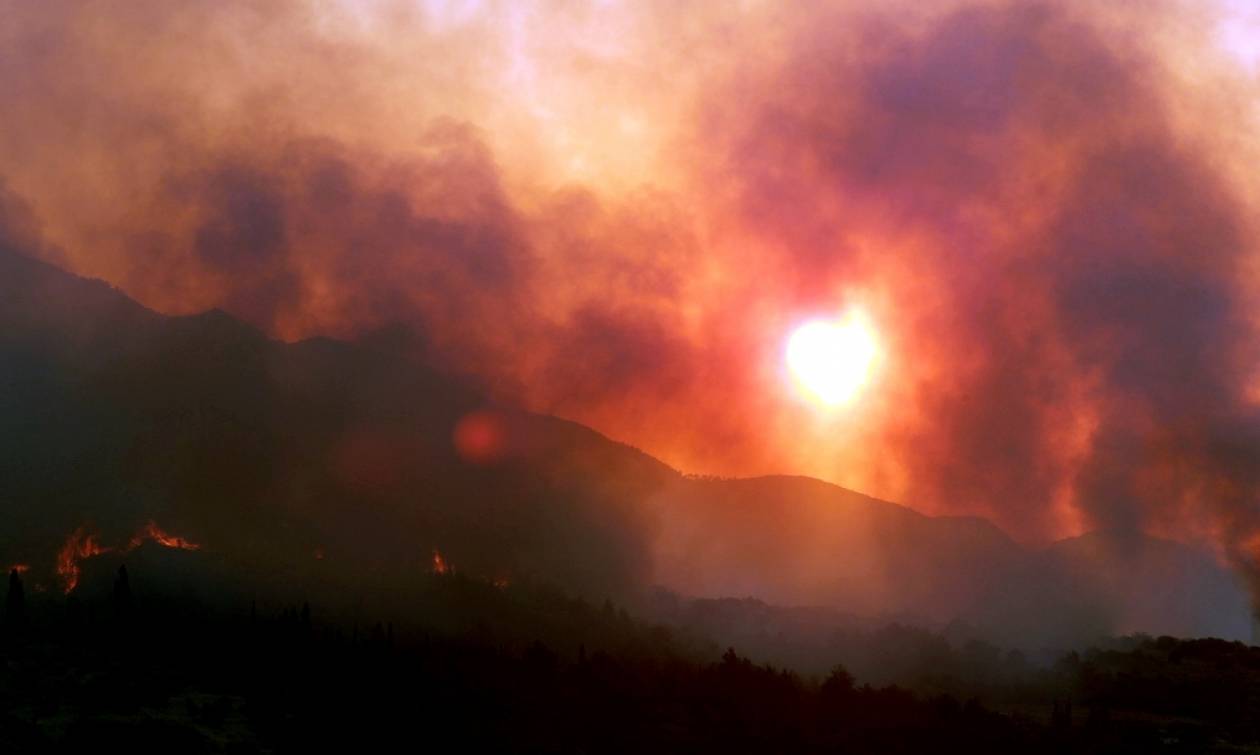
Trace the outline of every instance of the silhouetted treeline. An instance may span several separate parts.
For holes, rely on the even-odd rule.
[[[25,625],[25,585],[17,568],[10,571],[5,603],[5,609],[3,619],[5,628],[11,631],[17,631],[23,629]]]
[[[992,686],[984,699],[863,684],[841,666],[815,679],[754,661],[734,649],[707,655],[667,632],[635,620],[613,605],[593,606],[552,597],[568,616],[556,634],[529,641],[491,626],[453,633],[419,625],[396,626],[390,621],[323,617],[317,601],[213,610],[145,595],[143,574],[119,570],[110,597],[97,600],[47,598],[38,610],[12,608],[27,597],[19,574],[11,575],[0,663],[0,751],[28,753],[102,751],[181,753],[217,752],[412,751],[605,753],[632,752],[994,752],[1209,752],[1260,740],[1254,715],[1260,682],[1260,649],[1212,640],[1135,639],[1130,647],[1067,656],[1052,668],[1029,673],[1018,696]],[[453,600],[488,601],[494,594],[470,580],[442,579]]]

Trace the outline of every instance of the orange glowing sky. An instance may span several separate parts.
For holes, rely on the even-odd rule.
[[[1235,431],[1248,439],[1256,400],[1255,308],[1258,18],[1243,3],[949,2],[810,3],[542,2],[28,2],[0,0],[1,198],[7,234],[77,273],[104,278],[160,312],[187,313],[219,306],[286,340],[324,334],[349,337],[401,319],[428,334],[436,358],[530,408],[577,419],[692,473],[805,473],[930,512],[983,514],[1031,542],[1137,518],[1147,527],[1220,539],[1229,527],[1251,528],[1257,486],[1215,451]],[[824,411],[800,395],[783,357],[789,336],[800,324],[860,310],[879,342],[879,367],[854,400]]]

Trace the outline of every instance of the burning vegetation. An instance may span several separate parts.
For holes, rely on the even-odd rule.
[[[194,551],[199,550],[201,546],[182,537],[169,534],[160,528],[154,521],[150,520],[130,539],[127,551],[138,548],[146,539],[168,548]]]
[[[434,548],[432,558],[432,574],[442,576],[454,573],[454,568],[444,557],[438,549]]]
[[[128,541],[125,547],[118,549],[101,544],[98,534],[88,532],[83,525],[72,532],[58,552],[55,570],[62,584],[64,594],[69,594],[78,586],[81,575],[81,562],[86,559],[107,553],[118,551],[125,553],[131,552],[148,540],[167,548],[193,551],[201,549],[201,545],[182,537],[170,534],[160,528],[154,521],[150,520],[137,531]]]
[[[113,549],[102,546],[99,542],[96,535],[87,533],[84,527],[79,527],[69,536],[57,555],[56,571],[62,582],[64,591],[67,595],[77,587],[81,573],[80,562],[85,559],[106,553]]]

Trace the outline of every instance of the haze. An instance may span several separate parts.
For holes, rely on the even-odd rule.
[[[0,1],[0,234],[7,247],[87,278],[100,278],[157,313],[182,316],[217,308],[288,344],[319,336],[353,340],[401,322],[417,337],[408,348],[491,403],[578,421],[695,476],[808,475],[933,515],[984,516],[1029,549],[1093,531],[1140,531],[1203,548],[1248,583],[1260,575],[1260,377],[1258,373],[1256,19],[1244,3],[946,2],[775,4],[400,2],[34,2]],[[749,557],[724,552],[700,562],[685,534],[692,514],[658,505],[660,496],[636,503],[648,581],[818,602],[835,595],[807,578],[821,566],[808,525],[779,545],[787,562],[749,574]],[[862,311],[879,345],[878,373],[838,410],[802,400],[783,350],[799,325]],[[347,464],[387,470],[391,442],[363,435],[345,447]],[[495,451],[497,430],[472,423],[456,439],[465,460]],[[715,512],[725,547],[760,533],[755,518]]]

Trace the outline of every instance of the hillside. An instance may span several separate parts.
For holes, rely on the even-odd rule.
[[[895,617],[931,625],[961,618],[1011,642],[1059,642],[1105,632],[1144,630],[1242,635],[1247,629],[1242,591],[1214,562],[1189,548],[1137,538],[1135,547],[1102,547],[1103,537],[1061,543],[1043,553],[1026,551],[985,519],[931,516],[801,476],[711,481],[684,477],[652,457],[575,423],[501,406],[425,359],[422,336],[394,328],[351,342],[317,339],[294,343],[275,342],[221,311],[170,318],[145,309],[103,282],[85,280],[10,251],[0,253],[0,517],[0,562],[29,564],[44,589],[60,588],[53,557],[70,533],[81,527],[104,543],[121,543],[148,520],[187,537],[249,579],[281,584],[328,577],[370,586],[382,601],[432,567],[435,552],[460,571],[492,580],[542,580],[593,598],[640,599],[655,584],[691,597],[752,597],[780,605],[833,607],[847,615]],[[1063,628],[1029,625],[1030,601],[1050,600]]]
[[[666,524],[659,549],[658,570],[672,582],[697,595],[766,596],[794,605],[834,605],[856,614],[898,613],[926,617],[944,617],[981,598],[997,575],[1008,572],[1023,555],[1022,549],[990,522],[976,518],[928,517],[910,509],[805,477],[768,477],[732,480],[679,480],[654,499]]]

